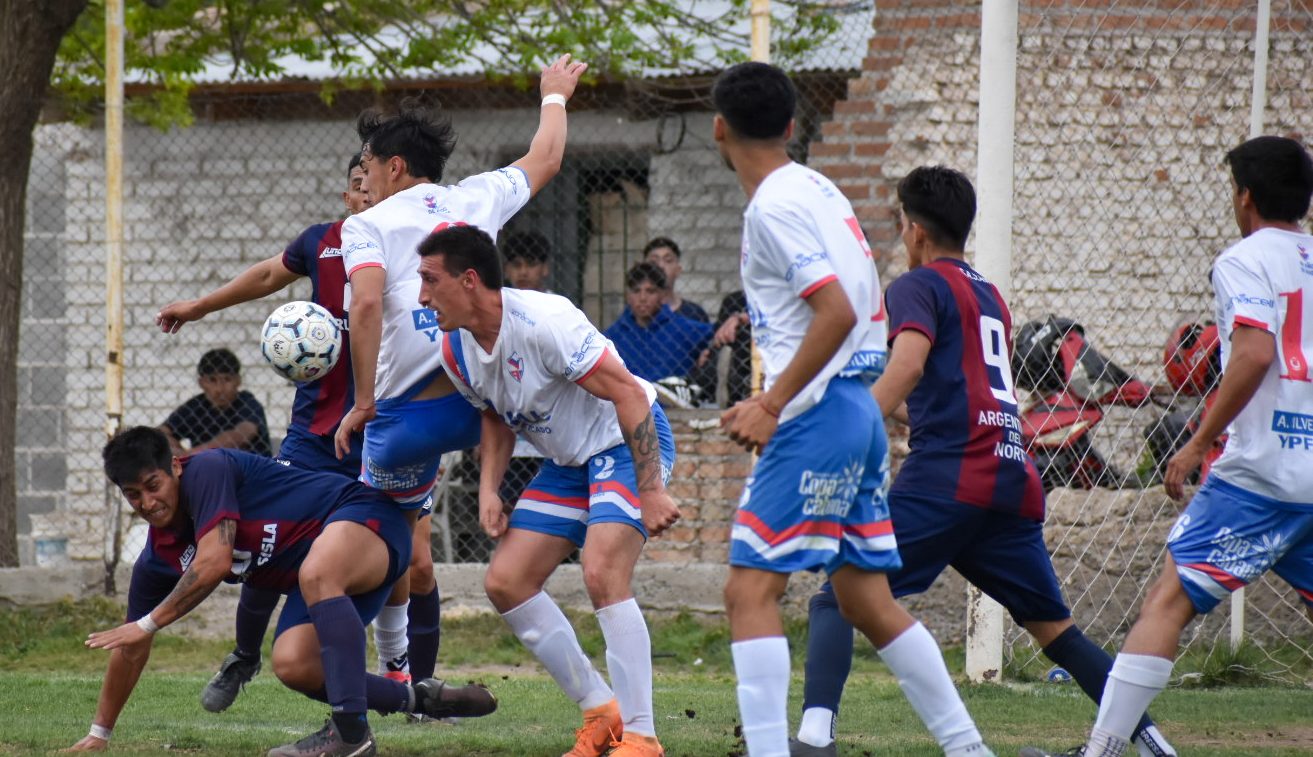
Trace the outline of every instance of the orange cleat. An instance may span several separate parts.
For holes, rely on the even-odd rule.
[[[412,678],[409,672],[402,670],[389,670],[382,674],[385,678],[405,684],[409,684],[412,683]]]
[[[625,733],[620,741],[614,741],[611,745],[612,749],[608,754],[612,757],[664,757],[664,750],[655,736],[647,736],[634,733]]]
[[[617,701],[613,699],[601,705],[585,711],[583,725],[575,731],[576,741],[572,749],[561,757],[600,757],[608,752],[612,745],[622,736],[623,724]]]

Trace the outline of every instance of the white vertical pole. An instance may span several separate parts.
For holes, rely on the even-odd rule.
[[[106,304],[105,363],[105,429],[108,439],[120,430],[123,414],[123,353],[122,264],[123,232],[122,197],[122,164],[124,37],[125,29],[124,0],[105,0],[105,142]],[[114,571],[121,553],[121,498],[115,487],[105,484],[107,518],[105,591],[114,592]]]
[[[983,0],[981,15],[981,35],[977,178],[978,216],[976,227],[975,267],[1007,298],[1011,290],[1014,143],[1018,33],[1018,0]],[[976,682],[1001,680],[1004,615],[1002,606],[973,587],[968,588],[966,672],[969,679]]]
[[[1266,95],[1271,5],[1271,0],[1258,0],[1254,48],[1254,67],[1250,114],[1249,135],[1251,139],[1262,135],[1264,131],[1264,112],[1266,105]],[[1231,594],[1230,637],[1230,647],[1233,652],[1239,649],[1244,640],[1245,632],[1245,589],[1242,587]]]
[[[770,63],[770,0],[752,0],[750,7],[750,58],[754,61]]]

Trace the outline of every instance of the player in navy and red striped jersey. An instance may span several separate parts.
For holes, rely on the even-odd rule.
[[[891,351],[885,370],[872,389],[882,413],[910,424],[910,451],[889,492],[889,505],[903,566],[888,577],[895,598],[926,591],[948,565],[1008,609],[1014,619],[1034,637],[1050,660],[1067,669],[1086,693],[1098,702],[1113,660],[1073,624],[1043,539],[1044,495],[1039,474],[1023,445],[1010,365],[1011,315],[998,289],[964,261],[964,247],[976,209],[975,191],[964,174],[939,166],[916,168],[897,185],[902,239],[909,253],[909,271],[890,284],[885,296]],[[832,735],[840,697],[851,663],[853,635],[828,583],[812,598],[803,721],[791,752],[796,755],[837,754]],[[1136,730],[1142,754],[1174,754],[1146,716]]]
[[[273,662],[279,678],[289,687],[321,700],[337,691],[346,691],[362,712],[367,706],[382,713],[419,711],[432,715],[482,715],[495,709],[496,701],[483,687],[454,688],[432,679],[411,686],[379,676],[367,676],[363,669],[364,625],[383,606],[393,584],[409,565],[410,523],[386,495],[342,475],[304,470],[289,463],[234,450],[208,450],[189,457],[173,457],[167,438],[157,429],[136,426],[116,436],[103,449],[105,472],[150,527],[147,545],[134,566],[125,625],[89,635],[87,646],[112,651],[91,733],[74,747],[80,750],[102,749],[149,657],[154,633],[193,610],[222,582],[238,582],[287,595],[274,643]],[[328,731],[269,754],[339,754]],[[340,653],[343,648],[359,645],[359,670],[352,670]],[[372,736],[365,750],[354,744],[352,754],[373,754]]]

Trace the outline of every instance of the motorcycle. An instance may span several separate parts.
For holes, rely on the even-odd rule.
[[[1092,446],[1092,431],[1104,418],[1104,408],[1111,405],[1138,407],[1157,399],[1158,392],[1098,352],[1086,340],[1084,328],[1074,320],[1050,316],[1045,320],[1026,323],[1015,333],[1012,366],[1016,386],[1027,391],[1019,400],[1018,410],[1027,450],[1040,472],[1046,492],[1058,486],[1088,489],[1098,486],[1121,487],[1129,478]]]
[[[1164,347],[1164,371],[1174,396],[1168,412],[1144,428],[1148,459],[1152,466],[1150,483],[1161,482],[1168,462],[1176,451],[1191,438],[1215,402],[1221,374],[1220,341],[1217,326],[1209,320],[1202,323],[1189,322],[1178,325],[1173,331]],[[1226,440],[1224,433],[1216,440],[1199,468],[1187,478],[1188,483],[1197,484],[1205,479],[1212,465],[1222,453]]]

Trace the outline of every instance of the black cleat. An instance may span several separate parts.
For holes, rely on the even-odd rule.
[[[1084,757],[1087,747],[1083,744],[1061,752],[1049,752],[1039,748],[1031,747],[1022,748],[1018,753],[1018,757]]]
[[[481,685],[453,686],[440,679],[430,678],[418,682],[413,685],[416,713],[435,718],[462,717],[462,718],[487,716],[497,709],[497,700],[490,690]]]
[[[261,664],[259,657],[250,662],[235,652],[229,654],[222,663],[220,669],[206,685],[200,695],[201,707],[210,712],[217,713],[225,710],[232,704],[239,693],[250,680],[260,671]]]
[[[811,745],[791,737],[789,740],[789,751],[790,757],[837,757],[837,742],[832,741],[829,745],[822,747]]]
[[[268,750],[267,757],[373,757],[377,754],[376,743],[372,733],[367,730],[363,741],[353,744],[344,741],[330,718],[320,730],[293,743]]]

